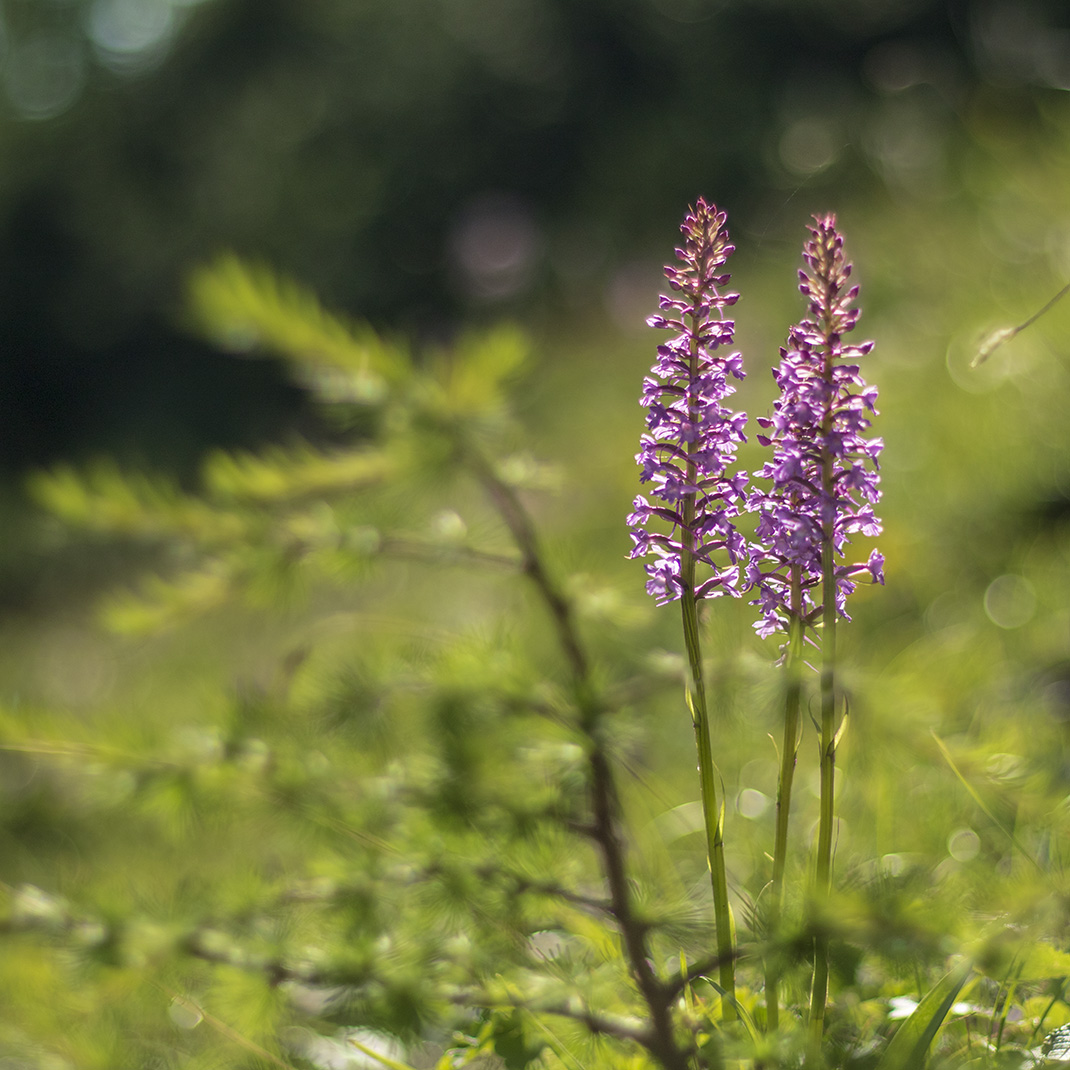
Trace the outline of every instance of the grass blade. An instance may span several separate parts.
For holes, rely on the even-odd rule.
[[[891,1040],[878,1065],[877,1070],[923,1070],[931,1044],[955,1002],[958,994],[972,972],[970,964],[963,964],[948,973],[926,994],[912,1014],[900,1027]]]

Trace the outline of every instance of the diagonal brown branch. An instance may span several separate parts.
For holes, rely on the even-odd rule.
[[[627,870],[626,850],[620,826],[620,805],[617,787],[605,743],[603,720],[609,706],[595,685],[591,675],[589,659],[576,626],[572,604],[557,585],[544,562],[532,520],[513,488],[500,479],[489,461],[474,444],[458,437],[460,452],[508,528],[521,555],[521,570],[529,577],[549,611],[563,655],[568,663],[582,730],[587,739],[588,780],[592,819],[582,830],[598,849],[610,897],[610,911],[617,924],[632,975],[648,1010],[650,1025],[647,1047],[666,1070],[688,1070],[688,1055],[677,1042],[672,1012],[672,995],[652,966],[647,939],[648,926],[635,912]]]

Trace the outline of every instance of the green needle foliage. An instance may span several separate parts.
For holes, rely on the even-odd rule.
[[[348,601],[367,599],[392,568],[445,570],[446,612],[378,591],[377,605],[394,619],[351,624],[343,666],[330,639],[290,650],[266,689],[230,700],[223,721],[188,727],[184,750],[163,755],[46,738],[8,740],[10,750],[67,763],[92,755],[90,781],[127,779],[122,812],[159,851],[184,855],[175,891],[138,889],[148,916],[104,915],[56,896],[12,888],[12,928],[82,941],[81,958],[166,987],[180,1019],[271,1062],[316,1058],[307,1023],[358,1020],[365,1031],[436,1046],[448,1066],[491,1052],[509,1065],[650,1062],[684,1070],[691,1052],[710,1045],[700,1003],[690,1026],[678,1017],[678,995],[701,974],[661,967],[669,948],[704,946],[704,924],[680,886],[636,880],[633,865],[650,866],[624,842],[619,746],[608,726],[629,696],[602,678],[577,624],[575,607],[546,556],[520,492],[545,478],[539,466],[507,449],[515,434],[504,393],[527,353],[519,332],[503,327],[412,361],[403,349],[325,313],[310,295],[228,258],[194,277],[191,300],[196,320],[211,337],[284,357],[319,398],[339,432],[333,449],[302,444],[257,457],[219,456],[208,461],[198,493],[104,466],[80,475],[66,469],[34,480],[36,497],[72,525],[160,543],[168,568],[105,608],[108,624],[140,633],[243,600],[258,610],[301,594],[336,618]],[[526,588],[534,623],[450,614],[447,589],[473,586]],[[42,897],[40,924],[24,918],[26,894]],[[206,1043],[186,1045],[174,1061],[194,1065]],[[228,856],[247,860],[236,874],[224,864]],[[376,1045],[343,1036],[364,1055]]]

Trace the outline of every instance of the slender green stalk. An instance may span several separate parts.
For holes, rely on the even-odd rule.
[[[814,882],[814,902],[818,912],[818,932],[814,944],[814,962],[809,1025],[810,1053],[815,1063],[820,1063],[829,974],[829,939],[825,927],[826,908],[831,891],[832,858],[835,812],[834,800],[835,790],[836,711],[835,678],[837,605],[832,519],[824,524],[822,552],[822,664],[820,682],[821,704],[820,777],[820,813],[817,855]],[[827,500],[833,493],[833,458],[826,452],[822,467],[823,490]],[[830,413],[824,421],[823,432],[827,436],[832,420]],[[831,376],[832,360],[830,355],[826,363],[826,374]]]
[[[718,806],[715,773],[699,633],[695,581],[696,562],[694,542],[695,496],[693,492],[683,500],[683,547],[681,555],[682,618],[690,675],[686,696],[695,731],[702,802],[714,904],[720,985],[724,991],[722,1016],[724,1020],[735,1020],[735,939],[728,897],[723,832],[724,826],[724,807]],[[698,444],[693,440],[687,444],[686,474],[688,483],[695,485],[697,465],[693,456]],[[695,382],[698,372],[698,341],[693,331],[690,343],[691,382]],[[700,316],[691,314],[697,331]]]
[[[822,662],[820,677],[820,820],[808,895],[814,929],[814,962],[808,1021],[808,1065],[820,1068],[829,985],[829,925],[835,829],[835,766],[837,745],[844,726],[836,689],[837,625],[843,599],[855,586],[854,579],[868,573],[875,582],[883,583],[883,556],[874,549],[865,564],[836,565],[850,534],[879,535],[880,523],[871,508],[880,498],[876,461],[882,442],[863,438],[877,393],[863,381],[853,361],[871,351],[873,343],[850,344],[843,337],[855,326],[861,312],[851,306],[858,294],[833,215],[816,216],[802,255],[808,269],[800,272],[800,289],[808,301],[808,316],[792,327],[775,376],[782,389],[775,418],[758,423],[774,428],[767,441],[774,446],[774,460],[766,464],[761,473],[772,480],[759,528],[768,543],[772,568],[755,576],[763,612],[759,633],[767,636],[787,625],[790,640],[801,644],[806,629],[820,623]],[[784,749],[778,822],[773,917],[782,908],[788,802],[783,791],[793,766],[794,739],[788,736]],[[786,719],[789,728],[797,719],[798,696],[789,684]],[[776,970],[766,970],[771,977],[770,1007],[776,1003]]]
[[[722,1016],[724,1020],[735,1020],[735,963],[734,930],[728,898],[723,831],[724,806],[718,807],[710,728],[698,632],[697,607],[692,586],[685,583],[682,599],[684,633],[690,669],[690,681],[686,697],[693,721],[697,747],[702,802],[715,915],[719,982],[724,992]]]
[[[792,604],[796,611],[793,615],[785,664],[786,679],[784,728],[776,808],[776,823],[772,877],[770,885],[767,918],[769,938],[776,941],[784,906],[784,876],[786,864],[791,795],[798,748],[801,696],[801,672],[803,633],[799,568],[792,570]],[[769,1033],[779,1029],[779,988],[780,968],[775,949],[766,963],[766,1026]]]

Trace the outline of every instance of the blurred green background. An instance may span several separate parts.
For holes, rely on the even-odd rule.
[[[1070,781],[1070,302],[1064,302],[975,370],[969,364],[987,331],[1026,319],[1070,278],[1070,13],[1060,0],[366,0],[4,0],[0,28],[0,448],[7,520],[0,531],[0,686],[15,721],[126,745],[200,754],[197,731],[256,707],[260,735],[298,730],[262,711],[295,642],[343,661],[354,634],[366,645],[337,702],[362,701],[394,667],[390,628],[454,636],[469,628],[504,629],[503,648],[540,641],[510,619],[525,608],[493,582],[440,584],[412,572],[359,593],[266,612],[225,611],[200,628],[133,642],[106,637],[92,622],[97,595],[147,566],[173,566],[170,548],[74,535],[27,505],[23,480],[39,466],[110,456],[194,486],[209,450],[339,437],[280,362],[237,358],[196,337],[184,306],[188,273],[226,249],[305,283],[330,307],[412,340],[418,350],[450,344],[474,325],[519,321],[535,351],[516,399],[528,450],[558,467],[558,492],[533,498],[561,570],[575,576],[598,653],[615,672],[680,650],[677,615],[648,605],[622,520],[639,485],[633,458],[643,419],[636,401],[657,340],[646,326],[687,203],[702,194],[729,212],[739,342],[748,370],[739,405],[756,416],[770,410],[778,346],[802,311],[794,277],[810,212],[836,210],[862,288],[860,332],[878,343],[864,373],[880,390],[887,588],[860,591],[842,641],[853,724],[844,744],[840,872],[863,884],[868,865],[904,881],[903,941],[965,937],[965,920],[1024,910],[1065,948],[1064,899],[1018,877],[1008,827],[1061,879]],[[167,861],[146,857],[137,866],[150,891],[133,895],[122,879],[123,847],[75,816],[62,782],[10,761],[3,881],[178,914],[199,896],[242,899],[233,858],[253,872],[262,861],[229,853],[229,830],[190,890],[162,892]],[[720,754],[730,799],[730,863],[739,896],[758,893],[767,838],[776,711],[770,645],[753,639],[747,606],[717,604],[708,621],[727,716]],[[632,711],[627,744],[665,813],[692,800],[690,734],[674,681]],[[949,743],[985,810],[955,776],[930,733]],[[428,487],[410,522],[437,524],[438,489]],[[370,714],[380,754],[406,745]],[[493,520],[463,497],[470,531],[494,531]],[[34,960],[29,951],[6,974],[15,988]],[[800,828],[816,813],[816,800],[800,791]],[[287,863],[305,855],[287,839]]]

